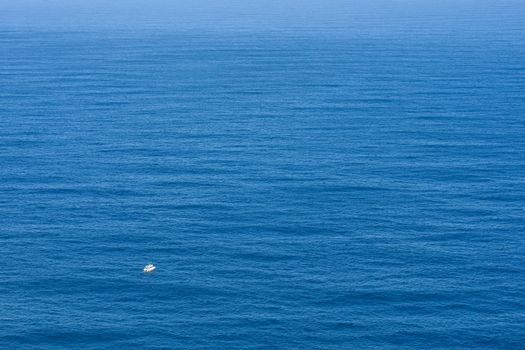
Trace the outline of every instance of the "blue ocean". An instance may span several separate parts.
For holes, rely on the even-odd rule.
[[[525,349],[525,3],[521,1],[302,1],[118,1],[114,3],[73,1],[0,0],[0,349],[158,349]],[[153,273],[142,272],[147,262],[157,265]]]

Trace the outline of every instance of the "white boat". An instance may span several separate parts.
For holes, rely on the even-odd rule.
[[[143,271],[146,273],[153,272],[156,268],[156,266],[150,263],[151,264],[147,264],[144,268]]]

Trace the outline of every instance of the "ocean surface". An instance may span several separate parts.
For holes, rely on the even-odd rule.
[[[185,21],[174,20],[160,2],[150,13],[121,14],[112,22],[113,9],[87,11],[72,18],[52,12],[25,14],[23,4],[1,15],[0,28],[0,349],[523,349],[525,345],[525,25],[525,3],[512,1],[448,2],[419,10],[417,0],[373,7],[313,8],[294,16],[279,6],[258,14],[237,2],[239,15],[219,16],[212,10],[185,8]],[[141,269],[150,261],[158,266],[154,273],[144,274]],[[287,3],[291,12],[302,5]]]

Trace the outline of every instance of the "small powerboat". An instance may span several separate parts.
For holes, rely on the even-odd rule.
[[[146,274],[147,273],[153,272],[156,268],[156,266],[150,263],[151,264],[147,264],[144,268],[143,270]]]

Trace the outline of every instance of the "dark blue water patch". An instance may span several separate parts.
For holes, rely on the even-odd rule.
[[[406,13],[394,20],[395,11],[362,13],[344,26],[313,26],[305,30],[246,29],[180,30],[152,20],[150,29],[12,29],[1,23],[0,94],[0,266],[0,324],[0,348],[59,349],[474,349],[519,349],[523,336],[524,254],[525,145],[522,23],[518,8],[485,2],[454,16],[438,8],[432,17]],[[153,274],[144,274],[142,268],[151,261],[158,266]]]

